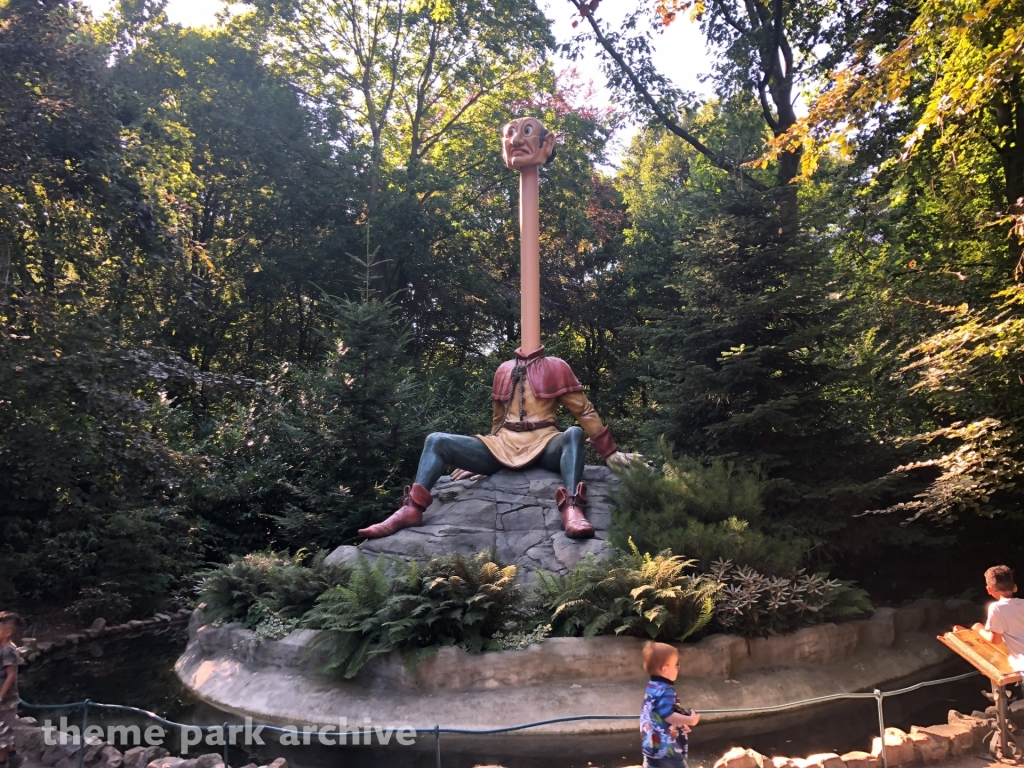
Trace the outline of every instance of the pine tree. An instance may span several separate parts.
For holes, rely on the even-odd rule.
[[[332,326],[324,333],[334,340],[334,348],[320,365],[290,371],[280,393],[279,448],[287,458],[289,474],[298,493],[288,503],[280,520],[287,538],[296,545],[330,546],[352,537],[356,529],[379,519],[383,509],[395,502],[401,482],[413,473],[423,438],[430,426],[425,404],[421,403],[421,390],[407,354],[410,334],[395,323],[396,308],[387,301],[365,296],[360,300],[325,297]]]
[[[645,431],[649,447],[662,435],[681,453],[703,460],[730,459],[767,477],[764,498],[768,527],[778,534],[806,537],[826,560],[840,550],[858,549],[893,526],[877,520],[852,522],[852,515],[870,507],[887,486],[874,480],[885,473],[885,462],[843,400],[848,394],[842,361],[835,359],[842,340],[838,298],[830,295],[828,254],[816,244],[812,215],[798,233],[783,229],[774,197],[739,185],[663,131],[651,130],[636,146],[628,169],[634,181],[660,177],[662,200],[648,188],[627,190],[626,197],[639,221],[660,220],[660,228],[646,228],[646,241],[636,245],[662,251],[664,269],[650,295],[658,301],[649,314],[654,320],[635,332],[648,346],[652,372],[648,382],[650,405]],[[746,141],[748,157],[757,152],[764,137],[752,105],[739,101],[707,107],[694,120],[703,133],[724,133],[737,143]],[[636,211],[637,205],[656,209]]]
[[[326,309],[324,339],[331,350],[320,363],[286,365],[257,392],[249,406],[232,408],[222,417],[208,438],[195,446],[196,453],[209,456],[213,470],[192,494],[192,510],[209,529],[203,533],[218,560],[242,548],[237,544],[221,548],[217,539],[236,536],[241,520],[249,520],[246,529],[264,528],[264,540],[275,546],[326,548],[353,540],[357,529],[382,518],[396,506],[403,486],[412,478],[425,435],[433,428],[431,401],[407,354],[411,334],[396,321],[397,307],[365,293],[359,300],[324,295],[320,301]]]

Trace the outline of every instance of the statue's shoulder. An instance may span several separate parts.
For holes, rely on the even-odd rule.
[[[553,399],[565,393],[582,391],[584,387],[578,380],[567,362],[557,357],[545,356],[532,360],[527,366],[527,374],[533,394],[540,399]],[[492,394],[493,400],[508,400],[513,390],[512,372],[518,361],[514,358],[501,364],[495,372]]]
[[[563,375],[567,373],[574,376],[571,368],[568,363],[559,358],[551,356],[545,356],[530,361],[528,365],[528,370],[542,370],[549,373],[553,373]],[[511,372],[520,361],[514,358],[501,363],[495,373],[495,377],[511,375]]]
[[[568,363],[560,358],[552,356],[546,356],[539,359],[533,364],[554,371],[568,371],[572,374],[572,370]]]
[[[566,393],[582,391],[584,387],[578,380],[568,363],[557,357],[546,356],[537,360],[527,369],[531,387],[538,398],[545,399],[552,399]]]
[[[517,361],[513,359],[505,362],[500,365],[495,372],[492,389],[492,399],[497,400],[506,400],[510,397],[511,383],[511,373]]]

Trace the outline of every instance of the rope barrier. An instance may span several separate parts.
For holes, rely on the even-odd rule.
[[[982,674],[976,671],[919,683],[892,691],[857,692],[830,694],[781,704],[762,707],[700,710],[700,715],[741,715],[764,714],[811,706],[832,701],[851,699],[875,699],[878,708],[879,732],[884,744],[885,730],[883,704],[885,698],[898,696],[928,687],[961,681]],[[436,766],[441,768],[440,734],[465,735],[492,735],[515,732],[551,724],[582,721],[607,720],[638,720],[639,714],[629,715],[582,715],[561,717],[490,729],[475,729],[434,726],[412,729],[417,736],[432,734],[435,740]],[[21,700],[19,704],[30,709],[43,710],[82,709],[82,736],[87,728],[89,709],[134,713],[171,728],[190,728],[205,732],[220,728],[222,734],[227,734],[229,723],[221,725],[199,726],[174,722],[147,710],[126,705],[103,704],[87,700],[63,704],[34,704]],[[282,734],[301,735],[296,729],[267,725],[253,724],[265,731]],[[228,745],[225,739],[223,752],[224,764],[228,766]],[[883,768],[888,768],[886,750],[882,749]],[[82,768],[84,750],[79,750],[78,767]]]

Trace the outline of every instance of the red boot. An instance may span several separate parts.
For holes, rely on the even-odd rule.
[[[563,530],[568,538],[590,538],[594,536],[595,530],[593,526],[586,518],[584,512],[586,501],[586,484],[579,481],[574,495],[570,495],[567,489],[563,487],[559,487],[556,492],[556,503],[561,514]]]
[[[415,527],[423,525],[422,515],[425,510],[432,502],[432,496],[426,488],[415,482],[411,487],[405,486],[401,507],[384,521],[359,530],[358,535],[367,538],[379,538],[388,536],[402,529],[409,527]]]

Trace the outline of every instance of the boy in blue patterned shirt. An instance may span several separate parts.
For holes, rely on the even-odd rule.
[[[643,649],[644,668],[651,676],[641,710],[640,725],[645,768],[687,768],[687,755],[689,726],[696,725],[700,718],[698,713],[681,707],[673,685],[679,673],[679,658],[677,649],[665,643],[648,642]]]

